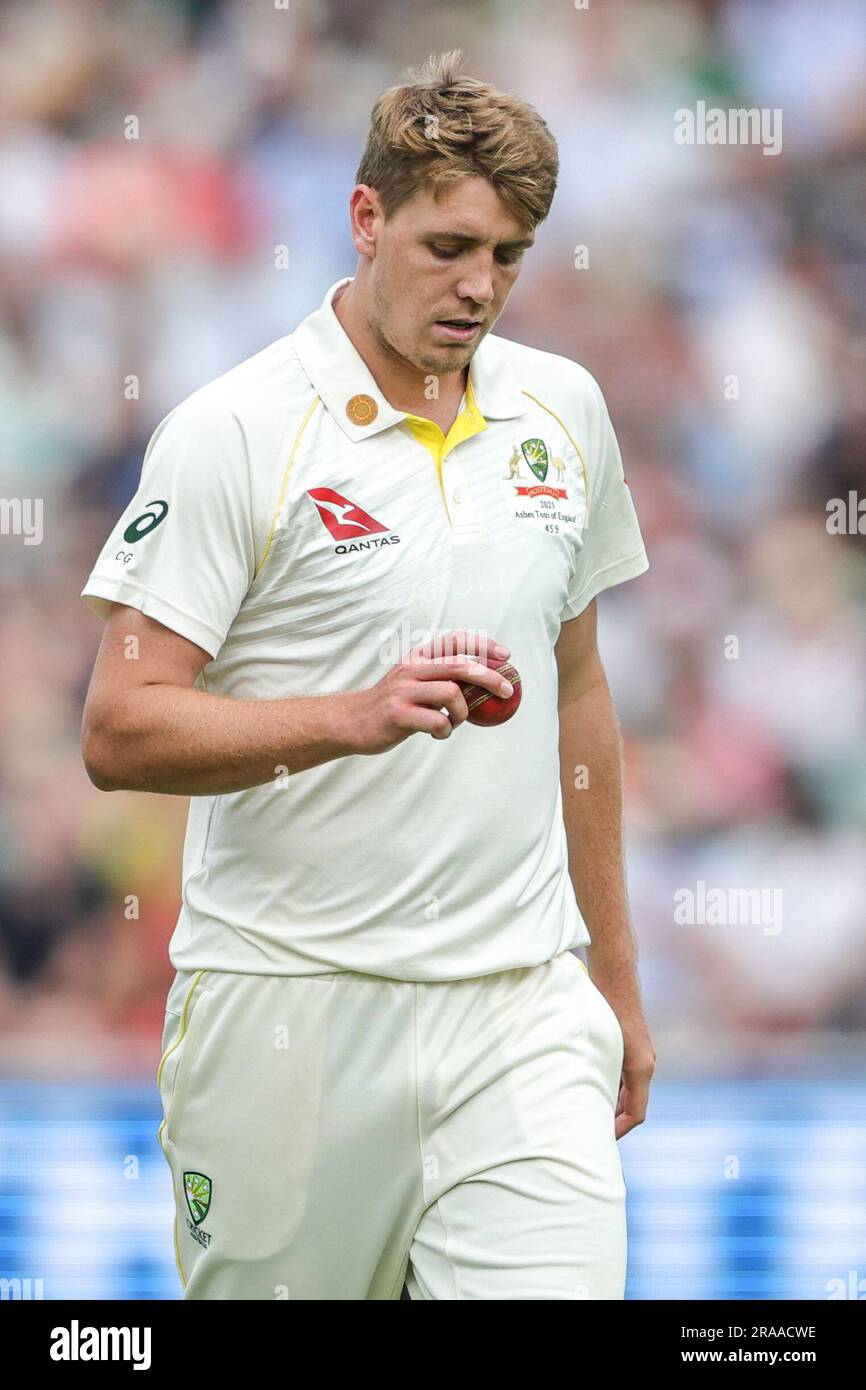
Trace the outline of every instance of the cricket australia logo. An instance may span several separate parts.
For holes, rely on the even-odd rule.
[[[204,1174],[193,1172],[184,1172],[184,1189],[187,1202],[192,1218],[196,1225],[200,1225],[205,1218],[210,1207],[212,1191],[211,1179]]]
[[[199,1228],[210,1210],[212,1194],[212,1181],[206,1174],[188,1171],[183,1173],[184,1192],[187,1204],[192,1220],[187,1219],[187,1228],[198,1243],[206,1248],[212,1237]]]
[[[536,523],[536,527],[550,534],[558,534],[563,527],[574,523],[577,518],[577,505],[569,496],[566,464],[558,455],[551,455],[545,440],[533,437],[514,445],[504,478],[512,486],[509,491],[512,514],[517,519]],[[522,471],[523,464],[529,467],[529,475]],[[548,475],[551,469],[555,477],[548,482]]]
[[[549,457],[547,447],[544,441],[536,437],[522,442],[521,449],[524,458],[539,481],[544,482],[547,474],[549,463]]]
[[[550,459],[546,443],[537,437],[522,442],[520,447],[523,457],[540,484],[544,484],[547,477]],[[566,488],[532,486],[524,488],[518,485],[517,489],[518,495],[549,495],[558,498],[566,499],[568,495]],[[552,465],[561,481],[564,477],[566,467],[560,458],[554,457]]]

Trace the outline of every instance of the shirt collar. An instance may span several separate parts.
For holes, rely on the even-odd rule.
[[[395,408],[386,400],[368,367],[343,328],[331,304],[338,289],[351,282],[352,277],[343,277],[329,288],[320,307],[303,320],[292,337],[302,366],[328,411],[347,437],[353,442],[366,438],[405,420],[407,413]],[[471,359],[469,375],[476,404],[486,419],[511,418],[524,414],[529,407],[508,363],[488,334]],[[356,397],[369,397],[376,405],[375,418],[369,423],[357,423],[347,412],[347,405]],[[355,416],[365,413],[356,409]]]

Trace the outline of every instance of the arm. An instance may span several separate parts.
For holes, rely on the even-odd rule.
[[[555,649],[559,679],[560,769],[570,872],[578,903],[592,940],[587,952],[591,977],[619,1018],[624,1040],[623,1080],[617,1112],[617,1139],[644,1120],[655,1056],[644,1017],[637,972],[637,946],[628,911],[623,860],[621,736],[612,700],[598,651],[596,636],[596,604],[594,599],[579,616],[564,623]],[[575,786],[575,770],[586,767],[585,785]]]
[[[287,766],[292,773],[358,750],[351,741],[346,695],[317,696],[295,700],[237,700],[191,688],[211,656],[202,648],[131,607],[115,604],[107,621],[85,703],[82,731],[82,752],[89,777],[101,791],[125,789],[188,795],[225,793],[273,781],[277,766]],[[128,639],[137,638],[137,657],[129,660],[127,652],[136,648]]]
[[[368,690],[272,700],[239,700],[192,688],[201,670],[212,659],[207,651],[131,606],[113,604],[87,694],[82,727],[82,753],[90,780],[101,790],[135,790],[182,795],[223,794],[271,782],[281,766],[294,773],[346,755],[384,752],[417,731],[446,739],[467,716],[468,707],[455,681],[469,678],[499,694],[505,683],[497,673],[465,656],[425,657],[429,647],[419,647]],[[456,633],[448,652],[473,651],[472,641]]]

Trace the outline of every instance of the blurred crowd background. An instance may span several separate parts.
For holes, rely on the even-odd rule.
[[[648,1012],[662,1072],[862,1065],[866,1012],[866,536],[827,532],[827,501],[866,495],[866,218],[866,12],[858,0],[589,0],[520,0],[249,2],[41,0],[0,7],[0,496],[44,499],[42,544],[0,535],[0,1051],[5,1075],[153,1075],[171,970],[166,947],[178,912],[184,799],[95,791],[80,764],[80,714],[102,628],[78,596],[107,532],[135,489],[147,440],[159,419],[191,391],[296,326],[338,277],[355,273],[346,209],[374,98],[431,51],[462,47],[467,71],[530,99],[559,139],[560,190],[495,332],[577,359],[598,377],[609,403],[652,564],[649,573],[600,599],[603,653],[625,733],[630,887]],[[676,144],[675,111],[708,106],[782,109],[783,149]],[[781,893],[778,921],[678,924],[675,894],[698,885]]]

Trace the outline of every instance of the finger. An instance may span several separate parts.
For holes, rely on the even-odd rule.
[[[453,724],[455,727],[467,719],[469,711],[465,697],[457,685],[452,682],[419,682],[412,696],[413,700],[437,709],[446,708]]]
[[[621,1098],[621,1109],[618,1107],[615,1124],[615,1137],[618,1139],[645,1121],[648,1103],[648,1086],[630,1088],[624,1081]]]
[[[459,677],[462,681],[467,681],[473,685],[481,687],[502,698],[509,698],[513,693],[514,687],[507,678],[506,674],[487,666],[473,666],[468,673]]]
[[[480,664],[474,656],[462,654],[445,657],[417,657],[411,660],[410,669],[412,677],[421,680],[458,680],[474,679],[476,674],[480,676],[490,668]]]
[[[454,727],[448,714],[441,711],[419,706],[416,709],[416,720],[419,732],[426,732],[438,740],[444,740],[450,737],[453,732]]]
[[[470,657],[449,657],[422,659],[412,663],[412,674],[419,680],[441,680],[450,678],[456,681],[464,681],[481,686],[495,695],[505,698],[509,697],[513,691],[511,684],[497,671],[490,667],[480,665]]]
[[[484,631],[458,629],[435,635],[410,651],[410,660],[419,657],[448,657],[463,653],[478,656],[484,659],[489,656],[495,659],[506,659],[510,654],[510,648],[494,640]]]
[[[615,1139],[617,1141],[636,1127],[643,1122],[643,1117],[633,1116],[624,1113],[617,1118],[615,1125]]]

